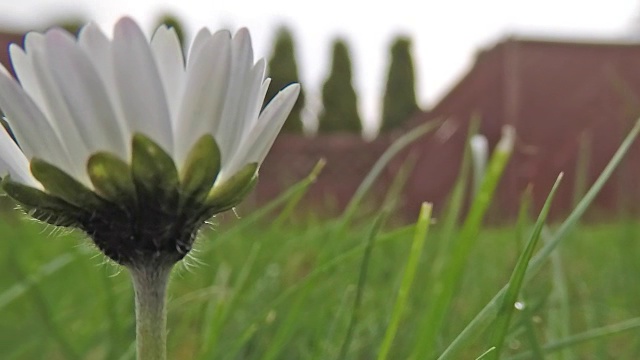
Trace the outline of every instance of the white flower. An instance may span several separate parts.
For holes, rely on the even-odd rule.
[[[9,50],[19,84],[4,67],[0,67],[0,105],[19,145],[14,142],[6,131],[0,130],[0,176],[10,174],[12,180],[41,189],[41,185],[30,172],[29,163],[35,157],[57,167],[92,190],[93,186],[87,172],[87,160],[95,152],[109,152],[126,161],[130,158],[132,136],[137,133],[147,136],[169,154],[180,172],[191,148],[202,135],[212,134],[221,153],[221,169],[214,186],[223,183],[247,164],[262,162],[297,98],[300,87],[296,84],[286,88],[261,112],[269,80],[265,78],[265,61],[261,59],[255,63],[249,33],[245,28],[232,35],[226,30],[212,34],[205,28],[198,33],[187,55],[183,57],[181,46],[173,29],[161,26],[149,42],[137,24],[129,18],[123,18],[116,24],[112,40],[105,36],[95,24],[88,24],[80,32],[77,40],[62,29],[53,29],[43,34],[32,32],[25,37],[24,50],[13,44]]]
[[[30,33],[26,36],[24,50],[13,44],[9,50],[19,83],[0,65],[0,105],[17,143],[6,128],[0,129],[0,174],[4,190],[35,218],[55,225],[79,228],[87,233],[104,254],[120,264],[130,267],[151,263],[173,264],[190,252],[197,231],[206,219],[238,204],[255,184],[258,169],[297,99],[300,85],[294,84],[284,89],[261,111],[269,81],[265,76],[265,62],[261,59],[255,63],[248,31],[242,28],[233,38],[227,30],[212,34],[206,29],[199,31],[186,57],[173,29],[160,26],[149,43],[134,21],[125,17],[116,24],[112,41],[94,24],[85,25],[76,39],[62,29],[52,29],[44,34]]]

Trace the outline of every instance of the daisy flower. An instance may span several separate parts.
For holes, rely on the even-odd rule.
[[[161,26],[148,41],[138,25],[130,18],[123,18],[116,25],[111,39],[94,24],[87,24],[79,33],[77,39],[62,29],[55,28],[43,33],[32,32],[26,35],[23,48],[13,44],[9,51],[17,80],[4,67],[0,68],[0,106],[9,124],[0,130],[0,167],[4,189],[33,217],[52,224],[83,229],[108,257],[128,268],[141,262],[158,261],[173,264],[189,253],[197,230],[207,218],[236,206],[255,184],[259,168],[298,96],[300,85],[294,84],[284,89],[261,111],[269,81],[265,76],[265,60],[255,62],[249,32],[243,28],[234,35],[225,30],[212,33],[206,29],[199,31],[186,55],[173,29]]]
[[[10,56],[17,78],[0,65],[0,106],[5,116],[0,132],[0,173],[3,189],[33,217],[54,225],[77,228],[85,232],[105,255],[128,269],[132,277],[135,292],[138,360],[166,360],[166,290],[172,267],[191,250],[196,234],[205,220],[238,204],[254,186],[260,166],[297,98],[300,85],[291,85],[284,89],[261,111],[269,82],[265,77],[265,60],[254,61],[249,32],[244,28],[232,36],[228,31],[210,32],[204,28],[197,34],[187,54],[183,54],[182,48],[174,29],[161,26],[149,42],[137,24],[129,18],[123,18],[116,24],[111,40],[94,24],[85,25],[76,38],[61,29],[54,28],[43,34],[34,32],[25,35],[24,48],[12,44]]]

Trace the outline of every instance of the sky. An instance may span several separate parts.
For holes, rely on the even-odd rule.
[[[123,15],[133,16],[149,33],[158,16],[168,12],[177,15],[185,25],[188,35],[194,35],[200,27],[236,29],[247,26],[251,32],[256,56],[269,57],[275,30],[281,24],[289,26],[294,34],[301,79],[312,111],[320,106],[319,94],[328,70],[331,42],[337,36],[345,37],[349,44],[354,65],[354,84],[360,97],[359,105],[367,132],[373,132],[377,123],[388,63],[388,48],[395,35],[409,35],[412,39],[417,81],[418,103],[426,109],[437,102],[473,64],[475,52],[509,35],[517,35],[608,40],[630,39],[634,31],[640,35],[640,26],[634,28],[634,20],[640,17],[640,0],[634,0],[449,0],[433,1],[399,0],[375,2],[348,0],[303,1],[297,0],[177,0],[171,1],[133,0],[0,0],[0,29],[28,30],[41,27],[58,19],[75,18],[97,21],[108,34],[112,26]]]

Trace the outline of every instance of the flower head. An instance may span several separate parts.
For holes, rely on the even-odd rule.
[[[18,82],[0,64],[0,108],[4,112],[8,126],[0,131],[0,168],[4,189],[34,217],[56,225],[77,227],[87,232],[106,255],[125,266],[153,256],[176,262],[191,249],[194,235],[204,220],[239,203],[256,181],[258,168],[270,148],[300,91],[297,84],[286,87],[261,111],[269,80],[265,78],[265,60],[254,61],[249,32],[243,28],[233,36],[227,31],[212,33],[205,29],[199,32],[185,56],[173,28],[159,27],[149,42],[133,19],[123,18],[116,24],[112,40],[94,24],[85,25],[76,38],[61,29],[52,29],[43,34],[34,32],[26,35],[23,49],[14,44],[9,51]]]

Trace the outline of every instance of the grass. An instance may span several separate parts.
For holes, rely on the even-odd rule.
[[[200,265],[179,271],[174,277],[170,289],[170,358],[264,359],[329,359],[337,357],[347,330],[361,265],[360,261],[369,228],[358,226],[339,239],[325,238],[327,224],[308,219],[271,233],[268,224],[248,226],[226,242],[224,228],[211,231],[199,241],[220,244],[198,254]],[[0,244],[1,273],[0,280],[0,346],[6,359],[36,359],[47,353],[49,359],[71,359],[73,354],[82,359],[133,359],[133,353],[129,351],[134,333],[132,318],[132,291],[126,274],[103,262],[76,234],[48,236],[38,224],[6,218],[0,225],[4,239]],[[565,243],[562,256],[571,304],[569,316],[571,333],[575,334],[638,317],[637,299],[640,291],[636,261],[640,245],[630,233],[640,231],[639,222],[579,226],[575,231],[573,241]],[[367,280],[363,289],[358,321],[355,326],[347,359],[376,358],[393,312],[396,292],[402,283],[403,270],[409,257],[414,227],[388,230],[379,235],[371,255]],[[449,343],[505,283],[518,257],[518,245],[514,240],[515,228],[485,228],[480,233],[470,257],[467,271],[441,334],[441,343]],[[414,288],[424,289],[422,281],[429,272],[429,264],[421,263],[418,268],[413,291],[409,293],[401,322],[387,358],[407,358],[416,343],[415,332],[426,298]],[[640,350],[638,327],[626,333],[574,345],[569,349],[580,359],[635,359]],[[551,269],[547,268],[524,289],[522,301],[533,308],[530,314],[540,341],[545,344],[546,315],[553,310],[546,305],[551,289]],[[520,328],[527,321],[517,312],[506,344],[507,355],[530,351],[531,346]],[[282,292],[301,283],[317,269],[339,257],[343,260],[328,267],[285,300],[278,300]],[[485,335],[464,350],[460,358],[474,358],[485,350],[491,339]],[[428,241],[440,241],[436,224]],[[207,332],[202,329],[220,321],[219,330]],[[226,315],[207,315],[214,311]],[[215,341],[215,348],[206,347]]]
[[[235,219],[230,213],[202,232],[196,251],[174,274],[170,288],[169,311],[169,359],[404,359],[421,354],[419,358],[487,359],[506,358],[595,359],[637,359],[640,353],[640,282],[636,281],[640,268],[640,221],[627,220],[598,224],[578,223],[597,187],[591,189],[568,221],[543,228],[544,212],[537,223],[523,215],[516,226],[490,227],[482,225],[482,214],[472,211],[458,223],[461,196],[455,192],[443,218],[431,223],[428,209],[411,224],[395,228],[381,215],[364,215],[361,203],[381,166],[375,166],[344,215],[327,219],[312,214],[292,216],[305,206],[304,193],[316,174],[293,187],[273,204]],[[25,219],[14,212],[4,212],[0,220],[0,351],[3,359],[134,359],[133,293],[127,274],[105,261],[80,233],[64,232]],[[487,170],[486,193],[490,193],[500,175],[499,164]],[[416,138],[415,133],[399,142],[406,145]],[[476,208],[485,211],[490,194]],[[508,305],[515,299],[519,302],[516,310]],[[551,249],[561,247],[550,260]],[[539,234],[543,237],[531,254]]]
[[[172,358],[194,358],[215,339],[216,347],[206,352],[213,358],[261,359],[277,350],[275,358],[317,359],[336,358],[347,330],[351,307],[359,274],[362,243],[370,230],[365,227],[354,229],[343,239],[328,239],[323,236],[324,223],[307,226],[312,220],[305,221],[271,233],[267,225],[247,227],[235,235],[233,240],[224,242],[224,229],[213,230],[199,241],[221,243],[197,255],[203,264],[175,274],[170,291],[170,353]],[[3,267],[0,278],[0,346],[6,359],[36,359],[47,353],[49,359],[68,359],[73,352],[80,358],[121,358],[130,347],[134,332],[132,320],[132,296],[128,277],[93,254],[75,234],[52,237],[42,233],[43,227],[32,222],[11,222],[5,219],[0,226],[4,238],[0,246]],[[635,260],[640,252],[640,245],[628,231],[640,232],[640,222],[580,226],[575,231],[574,240],[564,245],[563,260],[571,305],[569,317],[572,335],[638,317],[637,301],[640,291]],[[378,237],[370,259],[368,278],[363,290],[359,320],[355,326],[348,358],[374,358],[382,342],[395,304],[394,294],[400,287],[414,232],[413,226],[394,231],[388,230]],[[453,301],[453,316],[449,316],[442,332],[442,343],[451,341],[506,281],[518,257],[518,245],[514,240],[515,228],[489,229],[481,232],[470,257],[469,268],[462,281],[460,294]],[[639,332],[636,328],[626,333],[572,346],[571,350],[581,359],[634,359],[640,350]],[[403,317],[388,358],[406,358],[416,342],[414,336],[425,299],[419,291],[409,293]],[[530,314],[541,342],[545,343],[546,314],[553,310],[544,305],[550,293],[552,269],[545,269],[524,291],[523,302],[529,306],[543,302]],[[338,263],[326,269],[285,301],[276,301],[287,288],[298,285],[317,268],[344,254],[343,249],[359,249]],[[530,351],[526,335],[513,328],[506,344],[508,354]],[[465,350],[462,359],[481,354],[489,340],[487,335]],[[207,314],[215,310],[226,313],[216,332],[201,331],[215,322]],[[429,264],[420,264],[414,284],[418,289],[429,270]],[[433,225],[431,241],[438,240],[438,227]],[[515,313],[514,324],[524,323],[523,315]],[[20,274],[31,274],[29,281]]]

